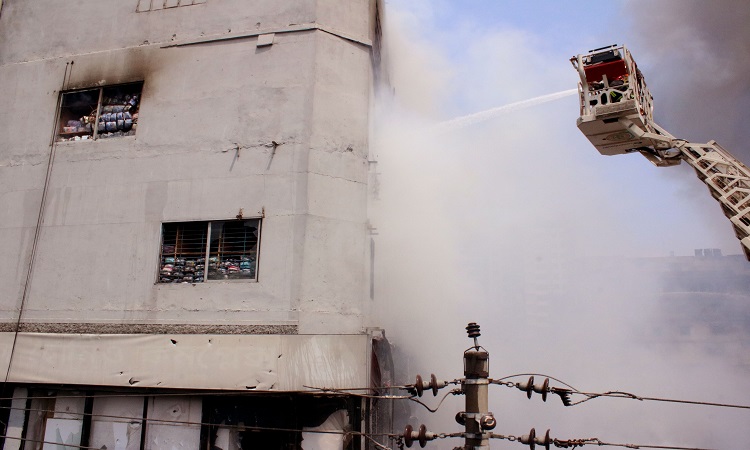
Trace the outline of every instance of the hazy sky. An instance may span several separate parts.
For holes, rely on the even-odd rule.
[[[696,248],[721,248],[725,255],[742,253],[727,218],[688,166],[658,169],[639,155],[602,157],[575,127],[579,107],[575,95],[498,114],[490,120],[444,131],[434,125],[461,116],[577,87],[578,77],[568,59],[578,53],[615,43],[629,46],[654,96],[656,120],[674,135],[703,143],[714,139],[748,163],[750,130],[741,119],[750,114],[749,41],[750,4],[746,1],[602,1],[388,0],[386,21],[387,55],[395,101],[381,101],[372,150],[380,180],[379,199],[371,207],[376,236],[376,311],[392,342],[407,358],[398,362],[411,381],[417,373],[451,379],[461,376],[461,353],[468,345],[463,329],[468,321],[479,321],[484,330],[481,341],[491,353],[493,377],[522,372],[549,373],[581,388],[600,391],[620,389],[645,395],[750,404],[748,374],[736,367],[747,352],[738,341],[727,342],[724,354],[714,354],[697,344],[670,347],[654,337],[667,317],[659,314],[660,275],[610,257],[690,256]],[[566,409],[554,401],[531,401],[500,386],[492,391],[491,406],[498,418],[498,434],[523,434],[530,428],[552,428],[554,438],[597,437],[614,442],[737,449],[750,439],[746,412],[607,401]],[[438,414],[419,413],[411,425],[424,421],[437,432],[457,431],[453,418],[463,399],[449,398]],[[451,449],[458,441],[428,444],[435,449]],[[520,448],[517,443],[493,442],[493,448]]]

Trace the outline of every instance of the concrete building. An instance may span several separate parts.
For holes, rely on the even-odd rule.
[[[658,274],[661,281],[657,307],[658,325],[651,328],[643,337],[650,345],[687,365],[701,366],[709,358],[719,358],[727,365],[746,374],[750,369],[750,265],[743,255],[722,256],[718,249],[695,249],[695,256],[645,259],[641,260],[644,269]]]
[[[384,384],[390,370],[383,334],[371,324],[370,243],[367,218],[369,114],[374,83],[379,78],[380,0],[135,0],[117,1],[3,0],[0,4],[0,185],[0,363],[4,370],[3,399],[4,449],[90,448],[122,450],[176,448],[234,449],[365,448],[370,441],[360,435],[383,425],[373,402],[329,390]],[[340,434],[315,434],[320,427]]]

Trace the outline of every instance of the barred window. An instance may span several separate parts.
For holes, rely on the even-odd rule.
[[[66,92],[62,93],[60,108],[59,125],[57,140],[61,141],[86,140],[135,135],[138,121],[138,113],[143,82],[129,84]]]
[[[199,283],[208,280],[257,280],[257,260],[260,226],[260,219],[212,221],[167,223],[162,224],[162,245],[159,283]]]

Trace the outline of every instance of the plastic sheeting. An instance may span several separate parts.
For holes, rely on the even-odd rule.
[[[351,429],[348,414],[346,410],[340,410],[333,413],[318,427],[307,427],[303,428],[302,437],[302,450],[342,450],[345,442],[344,437],[344,432]],[[342,433],[319,433],[319,431],[324,431],[333,432],[337,431]]]
[[[368,385],[370,350],[370,335],[108,335],[82,335],[43,333],[18,333],[8,381],[22,383],[67,384],[207,389],[234,389],[268,391],[295,391],[310,390],[304,386],[324,388],[345,388]],[[0,362],[6,363],[0,370],[5,370],[13,340],[13,333],[0,333]]]
[[[89,446],[100,449],[104,447],[108,450],[139,450],[140,446],[142,431],[141,421],[143,414],[144,397],[111,397],[101,396],[94,401]]]
[[[61,419],[51,418],[46,420],[43,450],[76,450],[80,446],[81,440],[82,420],[70,419]]]

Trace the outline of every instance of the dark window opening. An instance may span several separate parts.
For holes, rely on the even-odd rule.
[[[257,259],[260,219],[243,220],[167,223],[162,225],[162,247],[159,283],[198,283],[211,280],[257,279]]]
[[[140,100],[143,82],[63,93],[60,110],[58,137],[58,141],[70,141],[100,139],[123,136],[131,136],[135,134],[137,128]]]
[[[349,398],[330,398],[315,396],[240,396],[204,397],[200,450],[227,450],[231,449],[246,450],[256,449],[281,450],[317,448],[302,435],[305,431],[313,433],[320,427],[324,426],[323,433],[341,436],[338,448],[346,450],[355,450],[359,448],[359,441],[346,434],[359,419],[355,404],[357,400]],[[328,429],[324,424],[332,415],[348,420],[335,420],[336,427]]]

